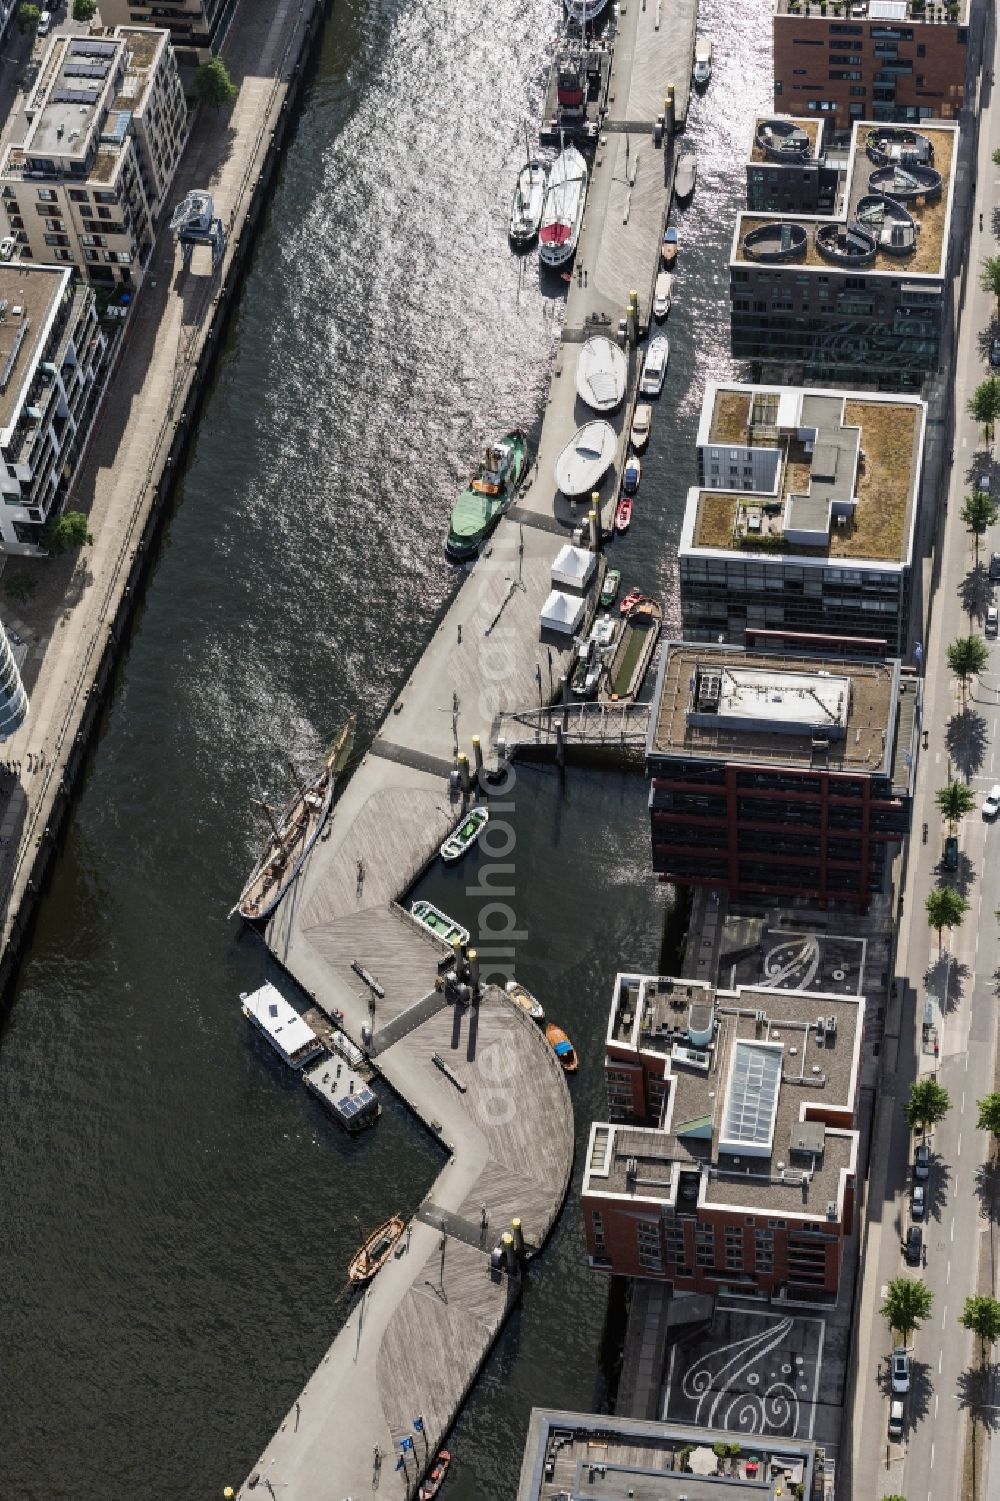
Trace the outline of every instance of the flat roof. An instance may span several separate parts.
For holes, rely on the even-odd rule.
[[[9,262],[0,264],[0,435],[5,441],[16,421],[60,303],[69,283],[70,269]]]
[[[723,552],[762,562],[794,556],[808,561],[906,565],[911,561],[928,408],[920,398],[888,394],[710,382],[705,391],[697,440],[705,476],[717,482],[689,489],[679,548],[681,557],[692,551]],[[729,459],[738,466],[737,479],[723,489]],[[746,478],[745,462],[758,454],[754,481]],[[819,501],[824,509],[803,507],[803,499]],[[733,449],[733,454],[716,455],[704,450]],[[836,515],[829,507],[842,501]]]
[[[944,121],[922,121],[912,127],[895,126],[866,121],[855,123],[847,167],[846,213],[830,215],[766,214],[744,212],[738,213],[730,265],[748,265],[786,273],[811,272],[869,277],[887,275],[900,282],[922,277],[943,278],[946,271],[959,127]],[[853,223],[858,199],[869,192],[871,175],[881,167],[868,156],[867,145],[869,133],[906,129],[930,142],[933,152],[933,170],[941,176],[940,194],[908,199],[904,205],[916,224],[916,247],[907,255],[890,254],[878,243],[873,264],[854,266],[846,262],[826,259],[816,247],[815,233],[824,226]],[[783,225],[801,225],[806,233],[803,258],[777,263],[757,260],[744,252],[747,234],[768,225]]]
[[[629,1051],[662,1059],[670,1085],[662,1121],[650,1124],[595,1124],[586,1161],[583,1192],[676,1203],[688,1200],[682,1179],[698,1175],[698,1204],[721,1208],[727,1205],[824,1221],[839,1219],[845,1184],[856,1168],[858,1134],[854,1127],[865,1004],[861,996],[741,986],[731,991],[700,986],[696,995],[702,1004],[710,997],[714,1033],[709,1043],[685,1007],[688,980],[627,974],[616,979],[609,1030],[612,1068]],[[622,1038],[624,1015],[631,1017],[631,1043]]]
[[[815,1446],[811,1440],[777,1438],[758,1433],[736,1434],[731,1431],[672,1422],[655,1422],[616,1416],[534,1408],[531,1414],[516,1501],[552,1501],[592,1497],[597,1501],[701,1501],[770,1501],[779,1494],[790,1494],[790,1483],[803,1483],[805,1496],[812,1495]],[[712,1446],[718,1442],[742,1447],[735,1468],[728,1468],[725,1478],[706,1473],[685,1472],[674,1468],[680,1449],[706,1450],[702,1471],[716,1468]]]
[[[669,755],[681,758],[766,763],[844,773],[889,774],[895,750],[899,662],[785,653],[718,643],[670,642],[665,644],[646,755]],[[740,714],[714,714],[711,709],[712,676],[733,682],[732,693],[742,697]],[[770,677],[776,685],[773,692],[757,690]]]
[[[40,106],[26,134],[24,150],[27,157],[85,157],[89,148],[89,134],[97,116],[106,109],[122,62],[124,45],[120,40],[108,37],[63,35],[55,38],[45,57],[34,95]]]
[[[275,1046],[292,1058],[303,1050],[317,1052],[322,1047],[314,1031],[272,983],[267,982],[257,990],[242,997],[243,1010],[272,1041]]]
[[[885,25],[916,24],[963,26],[968,24],[970,5],[968,0],[961,0],[958,16],[952,21],[940,20],[922,4],[915,4],[913,0],[848,0],[841,15],[834,13],[828,16],[808,6],[793,13],[788,0],[775,0],[775,15],[793,15],[796,21],[823,23],[823,29],[828,31],[831,21],[842,25],[865,20]]]
[[[807,155],[789,154],[786,164],[793,165],[814,162],[821,157],[825,120],[817,117],[797,117],[775,114],[762,114],[754,118],[749,160],[756,163],[769,162],[774,165],[781,165],[782,161],[774,155],[769,155],[762,145],[761,135],[768,132],[768,127],[775,127],[770,133],[775,147],[782,136],[790,137],[796,133],[804,134],[809,140],[809,151]]]

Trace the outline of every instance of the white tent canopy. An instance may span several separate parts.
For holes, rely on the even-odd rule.
[[[572,636],[576,631],[585,613],[585,602],[582,598],[554,589],[549,595],[540,613],[540,626]]]
[[[586,549],[567,544],[561,548],[553,563],[551,573],[551,581],[554,588],[562,587],[581,590],[585,589],[593,574],[596,566],[596,555]]]

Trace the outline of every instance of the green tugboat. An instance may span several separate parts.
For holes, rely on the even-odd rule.
[[[455,561],[465,561],[474,556],[480,546],[491,533],[510,504],[526,470],[528,446],[526,435],[520,430],[513,430],[487,448],[486,457],[454,506],[446,542],[446,556]]]
[[[613,604],[618,592],[621,581],[621,570],[610,568],[606,572],[599,599],[600,606],[607,609]]]

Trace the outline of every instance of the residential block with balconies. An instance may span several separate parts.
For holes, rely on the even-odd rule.
[[[908,831],[921,702],[921,678],[902,671],[898,660],[869,660],[834,654],[836,642],[825,655],[671,642],[663,649],[646,751],[653,865],[662,880],[723,890],[731,897],[774,897],[867,910],[873,895],[887,889],[891,856]]]
[[[51,41],[25,112],[28,123],[23,141],[7,145],[0,160],[0,196],[9,229],[17,244],[16,256],[25,261],[73,264],[94,284],[139,286],[187,132],[187,109],[174,55],[166,31],[122,26],[113,36],[59,35]]]
[[[860,122],[855,127],[835,211],[746,212],[738,215],[730,261],[731,336],[734,357],[752,362],[755,372],[795,385],[816,381],[876,385],[895,390],[916,387],[939,365],[949,267],[948,256],[958,149],[958,127],[947,123],[922,124],[920,130]]]
[[[0,265],[0,546],[5,552],[32,555],[44,552],[42,534],[45,523],[62,509],[71,493],[73,481],[103,388],[106,342],[98,321],[93,289],[73,282],[71,269],[14,263]]]
[[[828,1304],[836,1299],[846,1243],[854,1224],[858,1146],[857,1116],[859,1069],[865,1004],[862,997],[742,987],[727,991],[696,981],[621,973],[616,979],[605,1046],[609,1121],[592,1125],[584,1168],[582,1207],[590,1266],[601,1271],[668,1282],[675,1292],[732,1293]]]
[[[846,130],[858,119],[917,123],[933,117],[947,120],[957,118],[965,102],[968,65],[969,0],[831,0],[776,0],[773,13],[774,108],[825,117],[840,130]]]
[[[901,654],[906,645],[915,531],[923,466],[927,404],[913,396],[712,382],[706,387],[697,439],[701,484],[689,491],[681,532],[679,556],[683,634],[687,641],[743,641],[767,631],[791,640],[810,636],[857,637],[871,652]]]
[[[787,116],[760,116],[755,119],[749,159],[746,165],[747,207],[751,212],[829,214],[836,212],[842,173],[840,167],[828,161],[825,154],[826,121],[822,119],[794,119]]]
[[[100,0],[100,16],[108,27],[131,24],[153,25],[167,30],[179,61],[183,63],[197,63],[203,61],[218,49],[235,8],[236,0]]]

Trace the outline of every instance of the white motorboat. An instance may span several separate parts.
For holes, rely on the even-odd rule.
[[[624,353],[615,343],[603,336],[596,336],[587,340],[581,348],[576,367],[576,387],[578,396],[586,405],[599,412],[608,412],[618,407],[624,398],[627,380],[627,363]]]
[[[528,989],[514,980],[506,982],[506,993],[513,1003],[525,1011],[534,1020],[538,1022],[544,1022],[544,1010],[542,1006]]]
[[[684,151],[678,158],[675,177],[675,194],[678,199],[687,199],[692,195],[695,187],[697,174],[697,159],[691,151]]]
[[[593,23],[602,14],[609,0],[565,0],[565,6],[568,17],[582,27]]]
[[[559,267],[569,261],[576,251],[585,207],[588,179],[588,168],[583,156],[572,145],[564,148],[551,166],[540,227],[538,232],[540,260],[548,267]]]
[[[513,198],[509,229],[509,238],[514,245],[521,246],[530,244],[537,234],[541,223],[548,181],[548,164],[533,158],[527,161],[519,173]]]
[[[712,41],[707,38],[698,38],[695,45],[693,76],[693,81],[696,87],[703,88],[707,86],[712,74]]]
[[[298,1071],[325,1051],[322,1043],[309,1025],[272,983],[267,982],[256,991],[241,994],[242,1011],[246,1017],[290,1067]]]
[[[658,396],[662,390],[666,374],[669,356],[669,340],[661,334],[652,340],[647,349],[640,381],[640,394],[647,396]]]
[[[638,403],[635,408],[631,428],[631,443],[636,452],[643,452],[649,440],[652,418],[652,407],[647,403]]]
[[[665,319],[670,310],[672,302],[672,294],[673,276],[670,272],[662,271],[657,275],[654,292],[653,310],[654,318],[660,321]]]
[[[562,451],[555,464],[555,478],[557,486],[564,495],[570,498],[589,494],[596,489],[614,461],[618,440],[614,430],[607,422],[595,421],[581,427]]]

